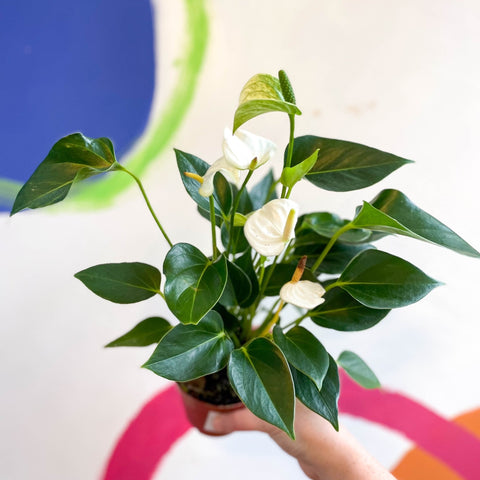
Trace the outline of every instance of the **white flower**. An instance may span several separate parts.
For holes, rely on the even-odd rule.
[[[274,256],[280,254],[283,250],[285,246],[294,236],[294,230],[297,219],[297,215],[298,205],[293,201],[286,199],[276,199],[269,202],[248,217],[244,226],[244,233],[251,247],[260,254],[264,256]]]
[[[221,172],[227,180],[235,184],[239,187],[240,179],[240,172],[237,168],[232,168],[230,164],[226,160],[224,157],[222,157],[211,165],[203,177],[203,181],[199,189],[199,194],[205,197],[208,197],[213,194],[214,188],[213,184],[215,175],[217,172]]]
[[[225,128],[224,132],[223,149],[223,156],[211,165],[203,177],[203,182],[198,192],[203,196],[207,197],[213,194],[214,188],[213,183],[215,174],[220,171],[227,180],[235,184],[239,187],[241,182],[240,171],[249,169],[253,160],[256,159],[255,169],[271,159],[276,151],[276,147],[274,143],[269,140],[251,133],[244,130],[239,130],[233,135],[231,129]]]
[[[253,134],[245,130],[237,130],[234,135],[229,128],[225,128],[224,132],[223,149],[224,158],[232,167],[241,170],[245,170],[249,168],[252,160],[257,159],[256,169],[267,162],[274,156],[276,150],[276,145],[268,139]]]
[[[320,284],[306,280],[294,281],[293,280],[283,285],[280,291],[280,297],[283,302],[292,304],[302,308],[310,309],[314,308],[324,302],[323,296],[326,290]]]

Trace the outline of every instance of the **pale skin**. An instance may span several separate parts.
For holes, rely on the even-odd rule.
[[[236,431],[260,431],[266,433],[287,453],[296,459],[306,475],[313,480],[395,480],[395,478],[368,453],[362,447],[344,428],[337,433],[328,422],[297,401],[295,424],[296,439],[292,440],[282,431],[258,418],[245,408],[229,413],[219,413],[209,414],[204,429],[219,433],[230,433]]]

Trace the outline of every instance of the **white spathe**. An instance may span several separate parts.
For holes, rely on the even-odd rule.
[[[240,171],[248,169],[254,159],[257,159],[256,168],[266,163],[273,157],[276,152],[276,145],[268,139],[253,134],[245,130],[238,130],[234,135],[228,127],[224,129],[224,137],[222,145],[223,152],[223,156],[211,165],[203,177],[203,182],[198,191],[202,196],[207,197],[213,194],[214,188],[213,181],[216,173],[221,172],[227,180],[235,184],[240,188]]]
[[[324,302],[323,294],[325,294],[325,290],[321,284],[306,280],[301,280],[297,282],[291,281],[283,285],[280,291],[280,297],[285,303],[289,303],[302,308],[310,309],[314,308]]]
[[[285,246],[294,236],[294,229],[297,219],[298,205],[290,199],[276,199],[269,202],[248,217],[244,226],[244,233],[251,247],[260,254],[264,256],[274,256],[280,254],[283,250]]]

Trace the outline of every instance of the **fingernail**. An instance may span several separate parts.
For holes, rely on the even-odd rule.
[[[209,411],[206,418],[203,428],[206,431],[211,432],[215,432],[216,430],[214,427],[214,422],[217,417],[218,417],[218,413],[214,411]]]

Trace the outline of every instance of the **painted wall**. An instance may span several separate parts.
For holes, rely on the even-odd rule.
[[[479,248],[477,193],[480,170],[475,140],[480,118],[478,50],[480,46],[480,8],[476,2],[410,0],[401,3],[338,1],[163,1],[85,2],[81,6],[48,0],[40,7],[24,1],[0,6],[0,59],[10,74],[0,76],[0,135],[3,151],[0,167],[0,196],[5,213],[0,214],[0,303],[2,310],[0,326],[0,409],[1,415],[0,470],[7,479],[98,478],[118,479],[223,478],[229,461],[241,466],[227,478],[303,478],[294,461],[284,457],[262,434],[246,433],[215,440],[189,430],[169,383],[140,368],[151,349],[105,351],[101,347],[148,315],[169,315],[160,298],[129,306],[113,305],[94,296],[72,277],[74,273],[93,264],[120,261],[143,261],[159,266],[167,250],[138,194],[119,173],[103,178],[89,189],[78,188],[71,201],[42,211],[25,212],[10,219],[7,212],[18,183],[26,179],[57,138],[78,129],[90,136],[111,136],[121,156],[142,179],[173,241],[208,241],[208,224],[199,218],[179,182],[171,147],[175,146],[211,162],[219,156],[223,127],[231,123],[240,87],[253,73],[285,70],[290,74],[302,112],[296,132],[358,141],[416,160],[377,185],[358,192],[336,194],[305,187],[297,198],[304,208],[332,210],[348,218],[362,199],[369,200],[382,188],[396,187]],[[370,331],[344,334],[318,329],[323,342],[334,355],[347,348],[357,351],[376,371],[386,390],[380,397],[370,397],[347,382],[343,384],[342,420],[369,449],[402,480],[479,478],[474,452],[480,452],[480,385],[477,379],[479,325],[475,302],[479,284],[477,262],[412,240],[388,238],[380,246],[406,258],[433,277],[447,283],[418,304],[396,311]],[[284,117],[274,114],[251,122],[249,129],[284,145],[289,129]]]

